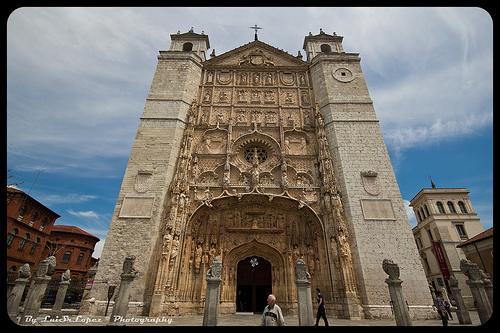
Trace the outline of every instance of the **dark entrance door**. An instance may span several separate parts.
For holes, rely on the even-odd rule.
[[[253,256],[244,259],[238,263],[237,274],[237,283],[236,304],[237,312],[247,312],[262,313],[267,303],[267,296],[272,293],[272,286],[271,265],[268,261],[261,257]]]

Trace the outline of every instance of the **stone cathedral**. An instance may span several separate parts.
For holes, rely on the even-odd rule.
[[[362,71],[359,54],[344,52],[342,45],[343,36],[322,32],[304,37],[305,58],[291,55],[258,39],[216,57],[214,50],[207,61],[206,54],[210,48],[208,35],[191,31],[171,35],[170,51],[159,51],[157,66],[136,135],[91,293],[92,301],[83,305],[87,313],[104,315],[109,285],[119,285],[124,258],[133,254],[138,275],[131,285],[129,314],[152,316],[203,313],[207,272],[213,259],[219,255],[222,260],[220,313],[261,312],[271,291],[286,315],[296,315],[298,306],[294,271],[296,260],[300,258],[307,264],[312,290],[319,287],[325,296],[329,316],[352,319],[393,317],[382,264],[383,258],[391,259],[400,266],[404,293],[413,318],[432,317],[432,300],[400,193]]]

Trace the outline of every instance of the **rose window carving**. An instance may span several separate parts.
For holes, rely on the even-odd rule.
[[[267,160],[267,151],[261,147],[253,146],[246,148],[244,152],[244,156],[246,161],[251,164],[254,164],[254,162],[257,162],[257,164],[260,164]]]

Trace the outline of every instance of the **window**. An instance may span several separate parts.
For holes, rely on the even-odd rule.
[[[29,226],[33,226],[36,221],[37,220],[39,216],[38,212],[35,212],[32,216],[29,223]]]
[[[70,259],[71,255],[71,252],[70,251],[66,251],[63,256],[62,261],[64,263],[68,263]]]
[[[432,233],[430,229],[428,229],[427,232],[429,237],[431,241],[435,241],[434,240]]]
[[[77,259],[76,265],[77,263],[78,265],[81,264],[82,261],[84,256],[84,253],[80,253]]]
[[[425,264],[425,266],[426,268],[430,275],[431,271],[430,266],[428,262],[427,258],[424,257],[423,260]]]
[[[44,217],[42,221],[42,223],[39,229],[40,231],[44,231],[43,230],[46,226],[48,224],[48,220],[47,217]]]
[[[420,238],[416,238],[416,240],[417,248],[420,249],[423,247],[422,243]]]
[[[431,215],[429,213],[429,211],[427,207],[425,203],[424,205],[424,209],[426,213],[427,216]]]
[[[183,44],[183,51],[192,51],[193,47],[193,44],[189,42],[187,42]]]
[[[444,208],[443,204],[439,201],[436,203],[439,213],[441,214],[445,214]]]
[[[463,224],[455,224],[456,229],[461,239],[466,239],[468,238]]]
[[[33,243],[31,249],[29,253],[31,255],[33,255],[38,245],[36,244],[38,243]]]
[[[467,212],[464,202],[460,201],[459,200],[458,205],[460,209],[461,213],[466,214],[467,214]]]
[[[15,228],[8,234],[7,239],[7,246],[10,247],[13,241],[13,240],[18,233],[18,229],[16,228]]]
[[[437,280],[438,285],[442,287],[444,287],[444,283],[443,279],[438,277]]]
[[[18,221],[22,221],[26,212],[26,208],[24,204],[20,209],[19,214],[17,219]]]
[[[326,44],[323,44],[319,47],[321,48],[321,52],[326,53],[330,53],[332,52],[331,49],[330,45]]]
[[[450,211],[450,213],[456,214],[457,213],[454,206],[453,202],[449,201],[448,200],[447,204]]]
[[[24,249],[26,243],[30,236],[29,235],[28,233],[26,236],[26,237],[21,239],[19,243],[18,250],[21,251]]]

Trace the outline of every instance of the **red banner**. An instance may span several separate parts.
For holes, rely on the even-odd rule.
[[[433,250],[434,248],[434,253],[439,265],[444,279],[447,280],[450,278],[450,274],[447,266],[445,257],[442,249],[439,242],[432,242]]]

